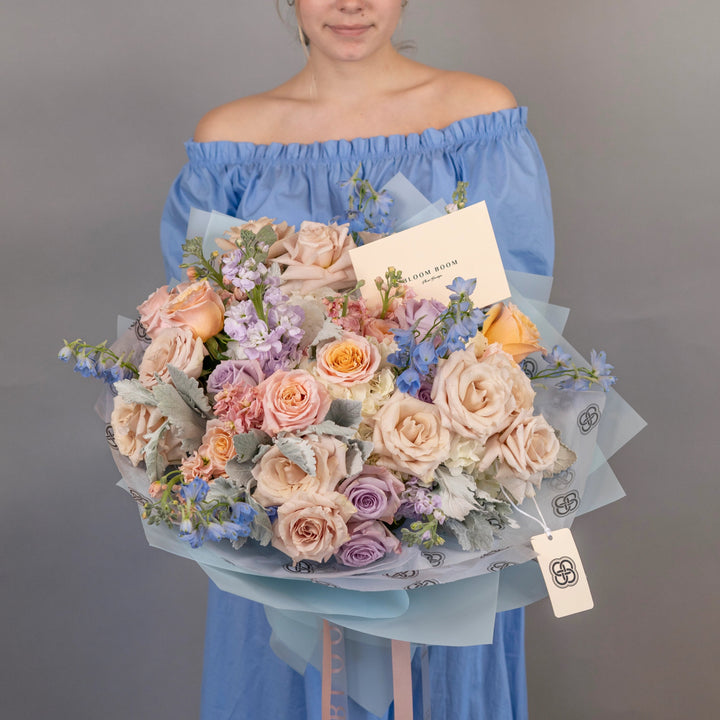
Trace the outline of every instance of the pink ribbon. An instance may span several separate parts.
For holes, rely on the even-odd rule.
[[[323,625],[323,665],[321,691],[321,720],[348,720],[347,700],[347,688],[343,629],[324,620]],[[394,720],[413,720],[411,653],[410,643],[393,639],[391,644],[392,656],[393,688],[394,700]]]

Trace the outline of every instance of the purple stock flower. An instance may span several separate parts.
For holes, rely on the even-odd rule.
[[[336,554],[337,561],[349,567],[363,567],[382,558],[390,552],[400,553],[400,541],[390,533],[387,527],[380,522],[373,520],[367,520],[358,523],[352,521],[347,525],[350,533],[350,539],[340,547]]]

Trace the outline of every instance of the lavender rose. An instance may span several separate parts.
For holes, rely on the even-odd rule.
[[[408,298],[405,303],[400,304],[395,311],[395,315],[400,328],[407,329],[417,323],[417,330],[421,339],[426,335],[439,315],[446,310],[445,306],[437,300],[433,300],[414,298]]]
[[[385,467],[373,465],[364,465],[362,470],[357,476],[347,479],[338,487],[338,491],[344,494],[352,503],[358,511],[354,517],[358,520],[380,520],[391,523],[401,503],[399,495],[404,489],[404,484]]]
[[[241,382],[254,387],[258,385],[265,379],[260,364],[255,360],[225,360],[220,363],[208,377],[207,386],[207,390],[210,395],[214,395],[221,391],[225,385],[234,385]]]
[[[336,554],[337,560],[348,567],[363,567],[382,558],[389,553],[400,553],[400,541],[390,533],[387,527],[380,522],[372,520],[368,520],[360,522],[351,521],[347,526],[350,533],[350,539],[341,546]]]

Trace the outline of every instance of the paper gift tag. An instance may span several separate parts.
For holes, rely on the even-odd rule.
[[[550,538],[544,533],[530,539],[544,578],[555,616],[559,618],[591,609],[594,605],[585,573],[569,527],[552,531]]]

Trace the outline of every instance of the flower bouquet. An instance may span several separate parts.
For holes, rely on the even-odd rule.
[[[289,662],[311,661],[319,616],[364,634],[424,643],[473,644],[491,641],[494,612],[531,602],[544,594],[528,540],[551,516],[554,529],[568,526],[573,517],[622,494],[604,459],[640,428],[636,415],[609,389],[615,380],[603,354],[594,351],[588,364],[559,335],[565,314],[547,303],[547,282],[537,277],[511,273],[514,301],[480,309],[473,304],[474,279],[454,278],[446,301],[418,297],[398,268],[386,268],[374,280],[374,297],[361,296],[348,251],[385,230],[390,204],[386,192],[377,193],[356,175],[350,181],[349,224],[304,222],[298,230],[265,218],[246,223],[226,218],[227,232],[188,239],[184,246],[187,280],[159,288],[138,307],[139,317],[112,347],[67,341],[59,355],[83,375],[104,377],[108,388],[98,407],[109,422],[107,436],[126,488],[140,504],[149,543],[196,560],[222,589],[263,602]],[[610,411],[614,433],[598,436],[599,420]],[[460,184],[446,212],[464,207],[464,188]]]

